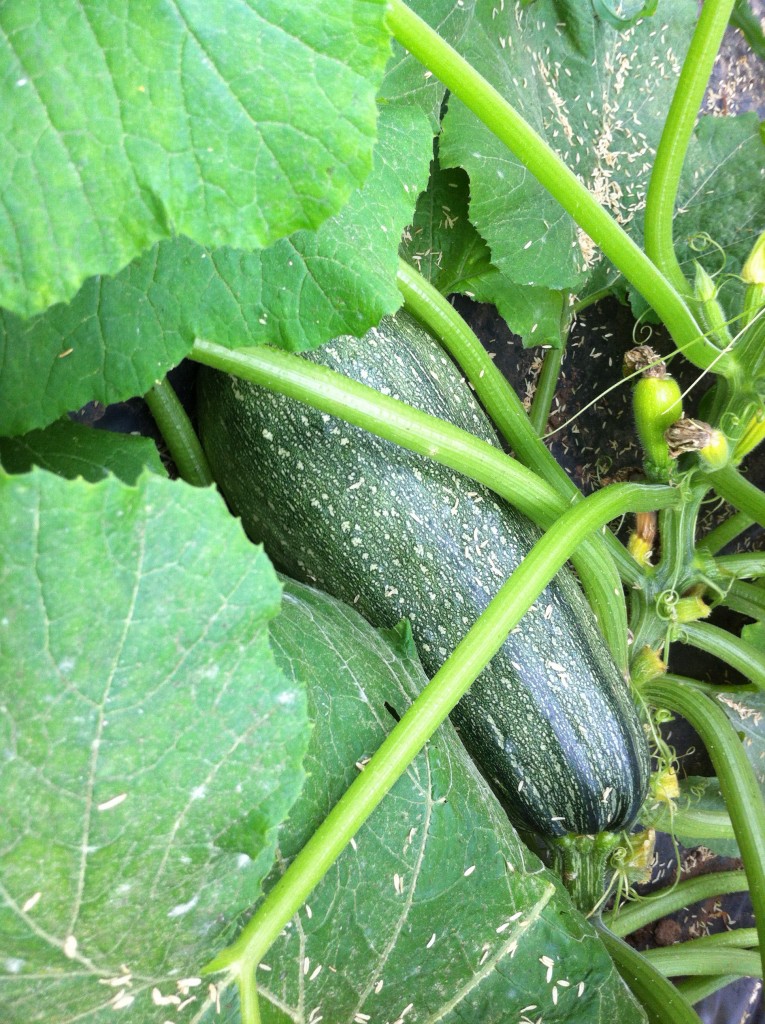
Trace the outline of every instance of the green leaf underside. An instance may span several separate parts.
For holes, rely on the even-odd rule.
[[[419,61],[394,40],[393,49],[378,96],[383,104],[398,103],[417,107],[428,115],[433,133],[439,129],[441,108],[446,89],[437,78],[428,72]],[[417,0],[413,6],[419,15],[446,41],[458,48],[462,38],[470,23],[469,9],[465,6],[453,3],[453,0]]]
[[[34,465],[69,479],[80,477],[91,482],[98,482],[110,472],[127,484],[135,484],[142,471],[147,470],[162,476],[167,475],[154,441],[148,438],[95,429],[67,419],[61,419],[43,430],[37,430],[16,438],[0,438],[0,465],[9,473],[18,474],[28,472]]]
[[[182,980],[197,975],[201,964],[233,934],[238,916],[253,903],[272,864],[278,826],[300,791],[307,727],[304,693],[296,681],[283,677],[269,651],[267,625],[279,609],[280,586],[266,557],[249,543],[216,494],[146,474],[131,488],[110,477],[98,484],[67,481],[38,470],[26,476],[0,478],[0,562],[4,567],[4,604],[0,627],[0,930],[0,979],[4,1020],[11,1024],[115,1020],[122,999],[128,1021],[162,1024],[169,1012],[152,995],[183,997]]]
[[[645,1019],[621,983],[598,941],[549,874],[518,840],[505,815],[464,752],[450,725],[445,725],[390,792],[267,955],[257,974],[263,1024],[363,1021],[388,1021],[499,1024],[523,1019],[524,1008],[531,1020],[606,1022],[610,1018],[631,1023]],[[376,632],[350,608],[298,584],[287,583],[282,615],[271,624],[275,657],[287,675],[306,680],[315,725],[306,764],[310,779],[279,836],[280,856],[285,864],[300,848],[358,772],[357,762],[372,754],[395,723],[391,709],[400,715],[426,682],[405,632]],[[224,1002],[223,1024],[239,1022],[234,998]],[[205,1024],[220,1020],[211,1012],[203,1017]]]
[[[693,280],[693,259],[700,259],[710,273],[722,270],[736,274],[745,261],[765,222],[765,145],[757,115],[752,113],[733,116],[702,116],[690,145],[679,192],[674,231],[678,257],[689,279]],[[700,256],[697,237],[703,234],[709,235],[715,244],[703,247],[706,251],[705,257]],[[732,281],[722,288],[720,297],[724,303],[730,296]]]
[[[562,340],[563,293],[545,288],[516,284],[492,264],[489,247],[469,220],[469,180],[463,168],[443,168],[434,160],[427,190],[420,195],[412,224],[402,244],[401,254],[444,294],[459,293],[495,305],[510,328],[521,336],[526,345],[548,344],[560,348]]]
[[[744,746],[757,778],[765,795],[765,692],[739,694],[729,693],[719,693],[717,699],[740,735]]]
[[[13,434],[37,428],[94,399],[106,404],[146,392],[156,380],[185,357],[197,336],[232,347],[270,343],[297,350],[314,347],[341,333],[361,334],[402,302],[395,281],[398,242],[402,231],[411,218],[417,195],[427,181],[432,135],[426,115],[410,107],[385,107],[380,113],[381,139],[375,153],[375,168],[364,188],[354,194],[338,216],[330,219],[317,232],[301,231],[257,254],[230,249],[207,250],[183,237],[160,243],[114,278],[89,279],[71,303],[58,305],[30,321],[0,311],[0,433]]]
[[[697,12],[694,0],[663,0],[656,14],[619,33],[596,16],[590,4],[566,5],[567,23],[563,24],[556,0],[539,0],[523,10],[518,4],[483,4],[477,10],[474,27],[463,45],[462,54],[522,113],[631,234],[642,216],[649,173],[664,118]],[[583,292],[586,287],[600,287],[614,276],[612,268],[600,266],[601,256],[586,237],[579,235],[573,222],[512,155],[461,103],[451,98],[444,124],[441,154],[444,165],[463,165],[471,179],[471,218],[490,247],[494,265],[513,282]]]
[[[25,316],[73,296],[87,276],[115,273],[158,240],[179,232],[205,245],[256,248],[298,229],[315,227],[336,211],[370,171],[376,119],[375,97],[390,51],[382,0],[317,0],[309,5],[289,5],[276,0],[213,0],[204,4],[163,2],[146,7],[121,0],[106,5],[91,0],[75,5],[9,0],[0,9],[0,55],[5,71],[0,88],[0,251],[3,255],[0,304]]]

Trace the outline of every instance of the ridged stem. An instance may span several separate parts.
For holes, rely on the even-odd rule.
[[[424,21],[408,8],[402,0],[389,0],[387,23],[396,40],[405,47],[482,121],[574,219],[658,314],[670,332],[677,346],[697,367],[706,368],[719,356],[719,350],[702,336],[696,321],[680,295],[639,247],[600,204],[558,155],[484,78]]]
[[[516,393],[502,373],[496,367],[474,332],[446,298],[412,267],[400,259],[397,280],[407,310],[437,337],[462,370],[490,418],[521,462],[541,476],[565,498],[572,500],[580,497],[579,491],[537,435]],[[619,573],[613,564],[616,559],[622,568],[634,573],[634,564],[610,532],[608,536],[591,538],[587,543],[587,554],[579,563],[580,579],[615,660],[622,671],[626,670],[628,662],[626,606]]]
[[[623,979],[638,999],[646,1011],[650,1024],[702,1024],[701,1020],[685,997],[640,953],[596,921],[599,934]]]
[[[513,450],[520,462],[532,469],[565,497],[571,499],[580,497],[578,489],[534,430],[524,407],[515,391],[491,358],[479,339],[458,312],[431,283],[403,260],[399,260],[397,284],[404,298],[405,308],[419,321],[436,335],[461,368],[474,388],[477,396],[500,433]]]
[[[743,860],[756,921],[761,953],[765,953],[765,806],[759,783],[735,728],[717,702],[691,686],[680,684],[675,681],[659,680],[646,684],[641,691],[650,705],[676,712],[683,716],[698,733],[710,756],[735,833],[738,846]]]
[[[210,367],[231,373],[308,404],[436,461],[488,487],[546,530],[571,504],[549,484],[493,446],[456,427],[329,369],[283,351],[267,348],[230,350],[216,344],[197,340],[190,357]],[[592,538],[571,560],[585,576],[591,569]],[[674,503],[680,498],[663,487],[652,487],[651,494],[662,495],[661,508]]]
[[[733,982],[738,980],[738,975],[724,974],[726,975],[714,975],[710,977],[691,977],[674,982],[676,987],[690,1003],[694,1005]]]
[[[726,941],[713,944],[712,940],[738,938],[740,932],[750,932],[754,929],[740,929],[735,931],[696,939],[670,946],[645,951],[644,956],[660,973],[667,977],[689,976],[728,975],[732,974],[743,977],[762,977],[762,963],[759,950],[737,949],[734,943]]]
[[[501,647],[510,632],[585,536],[625,512],[653,505],[657,498],[666,498],[666,490],[634,484],[617,484],[590,496],[568,510],[536,544],[402,718],[292,862],[235,941],[206,967],[207,972],[227,970],[237,974],[254,971],[259,961],[377,805]],[[648,491],[663,491],[651,496]]]
[[[738,510],[746,515],[754,522],[765,528],[765,494],[757,487],[748,480],[734,467],[729,465],[723,469],[706,474],[711,485],[719,496],[722,497]]]
[[[720,556],[715,560],[717,567],[727,574],[738,579],[765,577],[765,552],[742,552]]]
[[[694,807],[677,808],[672,812],[662,806],[645,813],[644,822],[659,831],[701,841],[716,839],[735,839],[735,833],[727,812]]]
[[[680,882],[648,897],[622,905],[619,909],[603,915],[604,921],[614,934],[623,937],[667,916],[704,899],[719,895],[741,892],[748,890],[748,883],[744,872],[739,870],[719,872],[695,877]]]
[[[698,547],[713,555],[724,548],[754,524],[755,520],[743,512],[737,512],[707,534],[699,543]]]
[[[740,580],[733,580],[724,598],[720,603],[738,613],[756,620],[765,620],[765,592],[762,587],[744,582]]]
[[[665,122],[654,160],[646,200],[644,235],[646,253],[680,292],[688,290],[688,283],[677,261],[673,240],[673,220],[683,164],[706,88],[735,0],[707,0],[702,7]]]
[[[204,487],[213,484],[213,478],[207,459],[187,414],[167,378],[157,381],[144,398],[165,442],[181,478],[191,485]]]
[[[673,639],[692,646],[724,662],[746,677],[760,690],[765,690],[765,656],[751,644],[721,628],[705,622],[690,622],[676,628]]]
[[[668,673],[662,677],[666,682],[691,686],[715,699],[718,694],[735,694],[739,696],[743,694],[760,692],[754,684],[748,683],[733,683],[729,684],[723,683],[710,683],[673,673]]]

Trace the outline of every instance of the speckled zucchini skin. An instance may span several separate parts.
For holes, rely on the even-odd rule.
[[[532,523],[485,489],[450,470],[303,405],[215,371],[203,370],[199,384],[199,425],[203,444],[223,493],[253,539],[263,542],[274,561],[292,577],[309,582],[353,605],[375,625],[390,626],[408,616],[424,669],[432,676],[540,535]],[[618,830],[632,823],[646,794],[649,766],[645,737],[627,685],[613,662],[573,574],[565,570],[550,584],[455,710],[452,717],[469,751],[519,822],[545,836]],[[468,386],[435,340],[404,313],[357,339],[343,337],[306,356],[452,423],[497,446],[495,434]]]

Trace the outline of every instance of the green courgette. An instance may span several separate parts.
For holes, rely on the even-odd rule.
[[[391,626],[408,616],[425,671],[432,676],[539,536],[534,525],[487,490],[441,466],[304,405],[216,371],[202,369],[199,381],[199,429],[215,478],[252,539],[263,542],[274,561],[291,576],[313,584],[356,607],[376,626]],[[573,574],[563,570],[548,587],[451,715],[469,751],[519,823],[545,836],[620,830],[633,822],[647,791],[649,763],[645,736],[628,687],[613,662]],[[435,340],[406,315],[399,313],[359,340],[345,336],[305,356],[446,420],[497,446],[496,436],[465,381]]]

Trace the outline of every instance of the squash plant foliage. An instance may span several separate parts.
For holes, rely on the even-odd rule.
[[[618,5],[606,0],[315,0],[309,5],[260,0],[133,4],[120,0],[6,0],[0,7],[0,572],[0,1005],[7,1024],[84,1021],[368,1024],[699,1021],[691,1005],[735,976],[761,975],[765,925],[765,812],[762,799],[765,557],[718,553],[752,523],[765,524],[765,500],[739,467],[765,433],[763,346],[765,342],[765,147],[756,114],[696,117],[721,38],[731,15],[763,47],[745,3],[675,0]],[[187,358],[235,372],[410,447],[419,435],[432,456],[515,502],[547,532],[444,669],[428,684],[406,625],[378,632],[352,608],[278,575],[210,484],[203,453],[164,375]],[[635,834],[609,853],[607,900],[633,882],[655,826],[690,842],[739,849],[745,871],[682,885],[618,912],[575,906],[560,877],[521,841],[444,717],[559,567],[571,557],[619,667],[630,672],[654,745],[656,774]],[[608,487],[584,501],[539,439],[575,311],[611,293],[668,330],[668,342],[634,369],[656,379],[659,362],[688,359],[712,383],[698,430],[684,419],[668,445],[641,397],[646,482]],[[437,335],[459,363],[519,461],[497,452],[486,480],[481,443],[454,436],[341,380],[326,388],[297,355],[344,333],[358,337],[403,305]],[[618,937],[706,894],[749,888],[758,924],[723,950],[715,941],[640,957]],[[492,302],[526,346],[548,346],[531,419],[444,297],[455,292]],[[91,402],[107,404],[145,395],[182,477],[170,480],[151,440],[86,428],[66,415]],[[672,756],[657,727],[672,712],[689,717],[709,747],[716,778],[677,785]],[[709,687],[665,672],[671,643],[694,644],[744,675],[738,687]],[[709,535],[696,530],[700,505],[715,494],[729,502],[731,514]],[[718,603],[754,620],[740,638],[703,621]],[[627,546],[600,530],[611,518],[639,513]],[[615,366],[633,342],[612,339]]]

